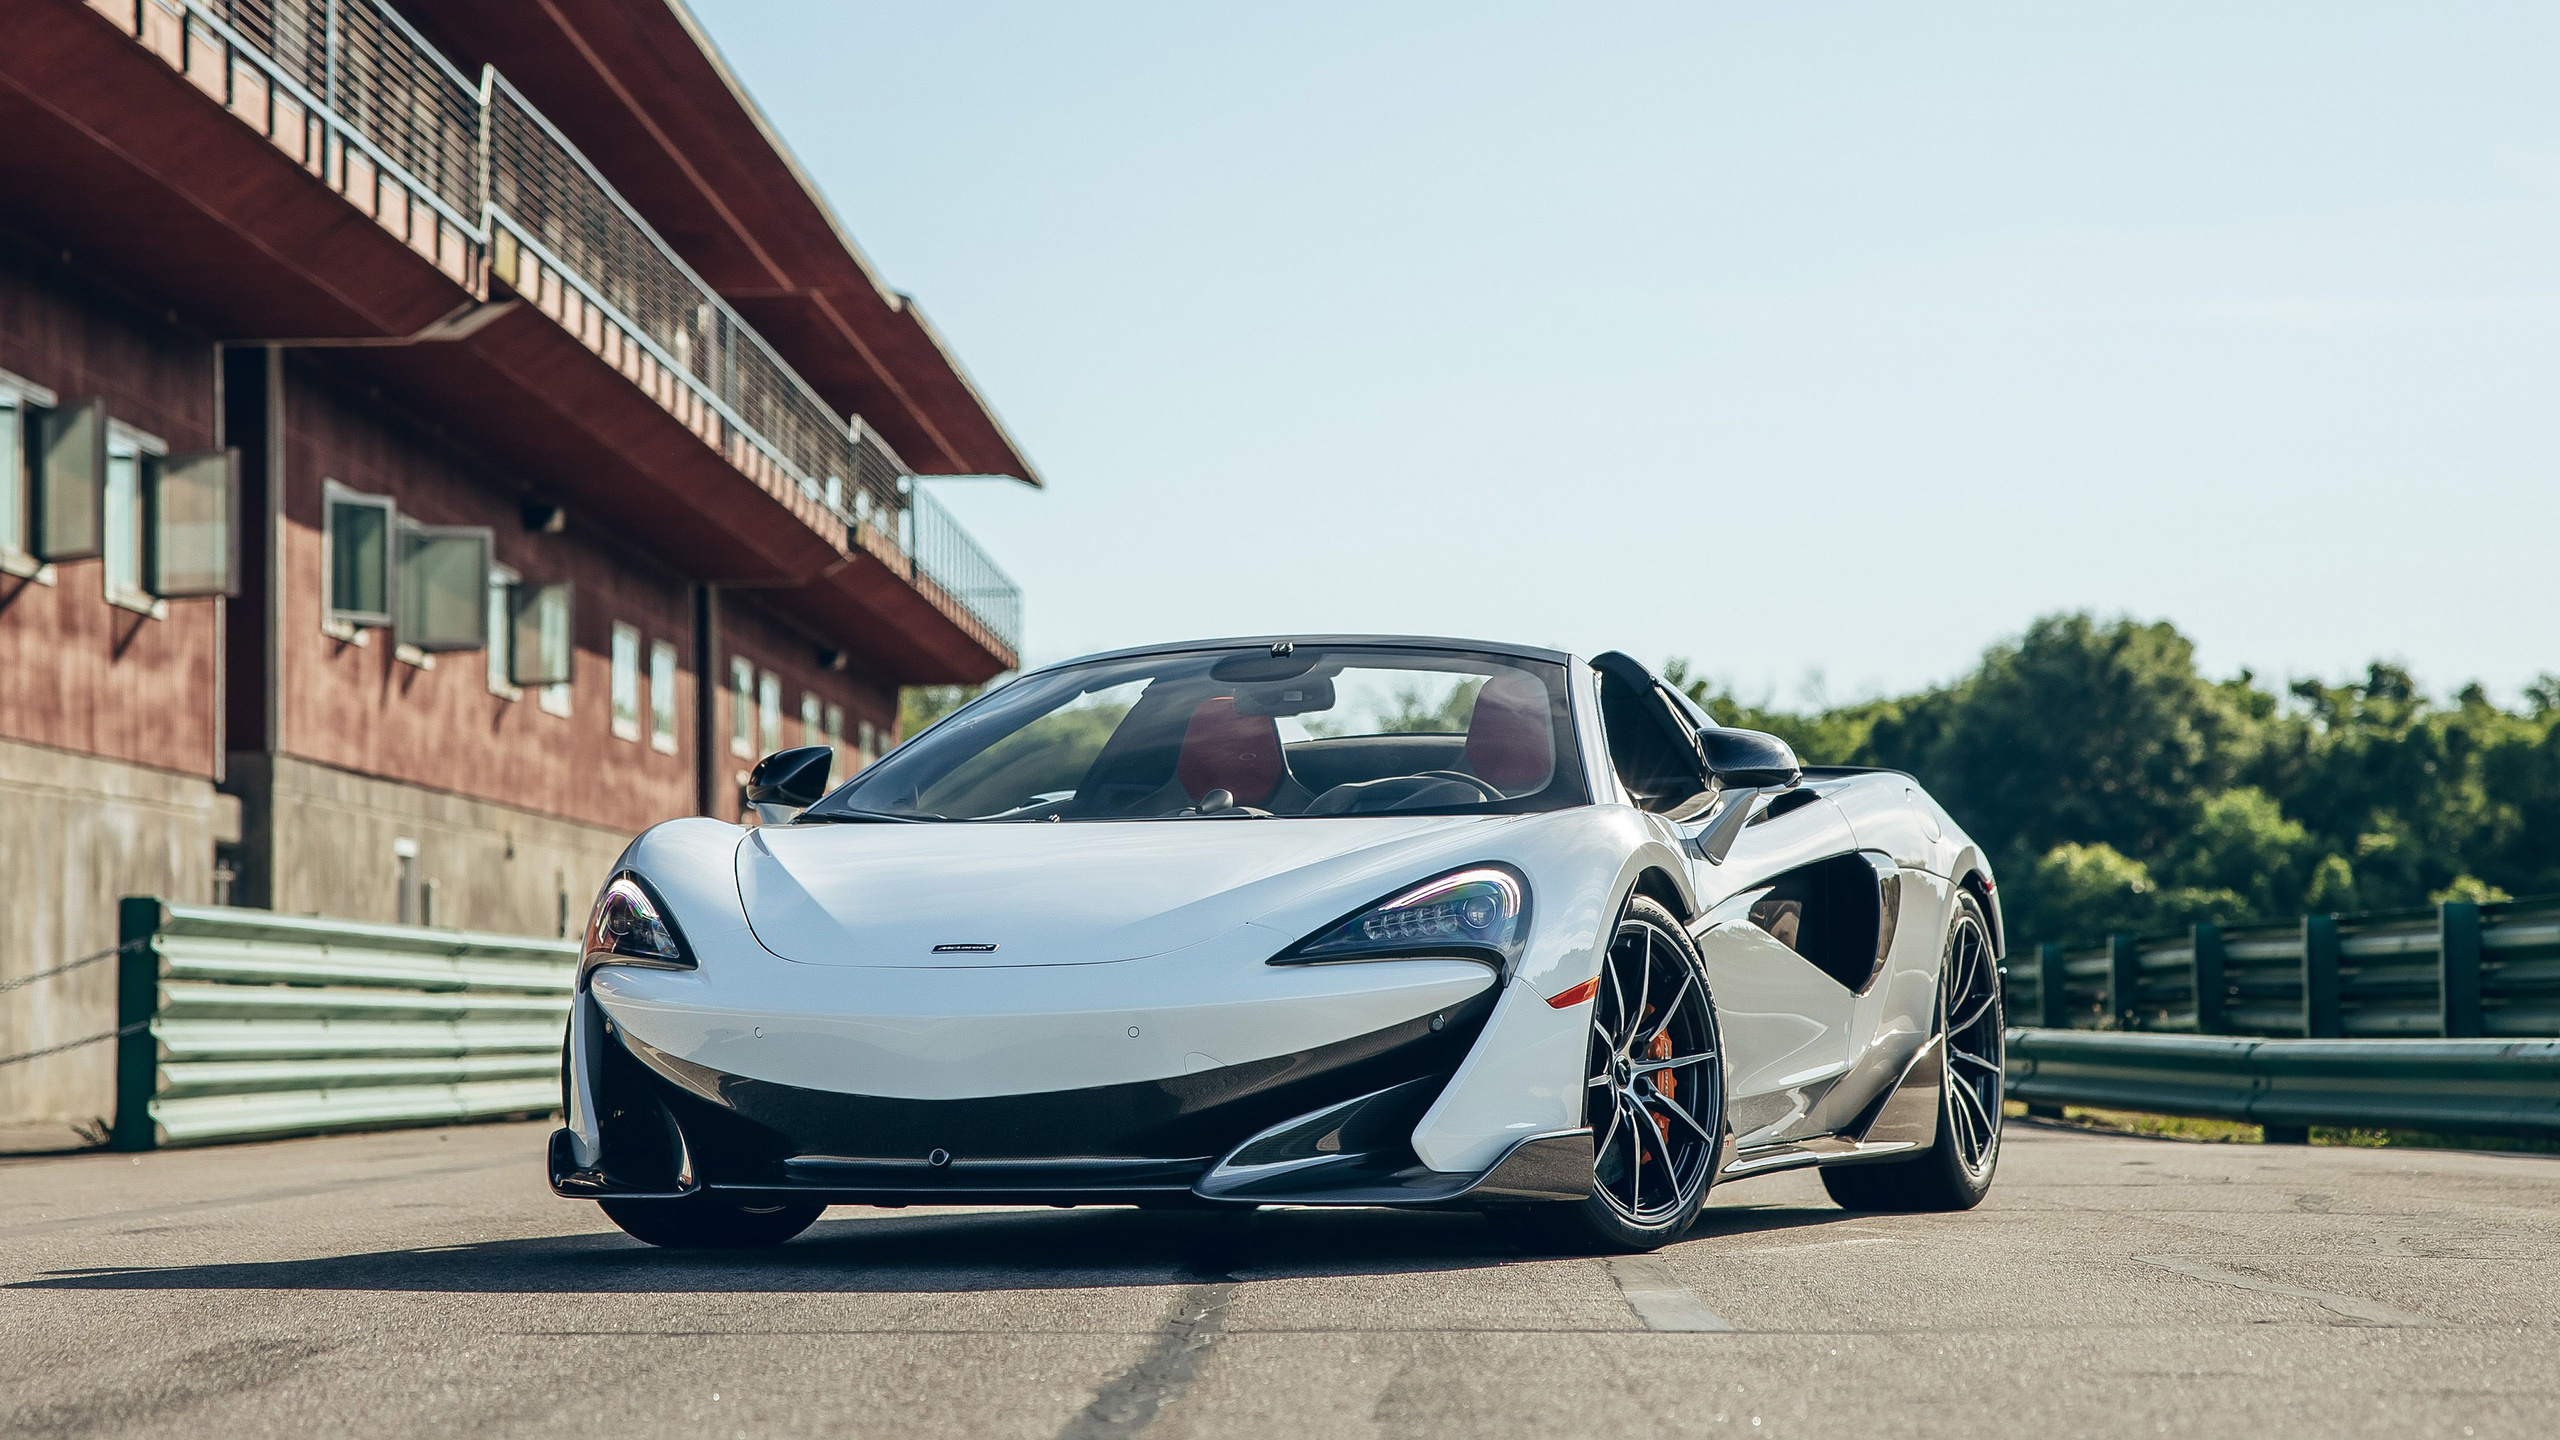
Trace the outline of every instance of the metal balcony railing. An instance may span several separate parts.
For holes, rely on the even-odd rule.
[[[382,0],[134,0],[132,32],[353,200],[363,176],[378,174],[399,187],[404,216],[412,195],[444,223],[403,227],[421,253],[472,276],[493,273],[573,329],[746,474],[798,493],[846,527],[848,544],[896,568],[949,617],[1011,654],[1020,646],[1021,592],[954,519],[914,486],[908,466],[858,417],[839,415],[656,232],[522,95],[492,68],[472,82]],[[367,198],[358,202],[379,219],[387,212]]]
[[[478,212],[477,146],[480,123],[479,86],[423,41],[395,11],[357,0],[196,0],[188,8],[220,21],[231,36],[257,49],[281,72],[442,201],[460,219]]]

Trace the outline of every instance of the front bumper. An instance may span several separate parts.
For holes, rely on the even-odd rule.
[[[612,1023],[592,994],[580,995],[569,1048],[572,1127],[554,1135],[549,1172],[555,1193],[576,1198],[674,1198],[708,1189],[750,1204],[813,1200],[829,1204],[1436,1204],[1567,1198],[1589,1193],[1592,1145],[1587,1130],[1523,1136],[1486,1170],[1460,1174],[1428,1170],[1413,1151],[1411,1133],[1481,1036],[1503,988],[1497,984],[1424,1015],[1288,1054],[1150,1080],[1013,1094],[921,1099],[821,1089],[731,1074],[673,1054]]]

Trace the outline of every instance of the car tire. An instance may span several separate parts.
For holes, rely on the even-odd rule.
[[[686,1249],[729,1249],[780,1245],[805,1231],[827,1208],[820,1203],[796,1203],[768,1206],[745,1206],[700,1192],[678,1199],[599,1200],[606,1216],[630,1236],[656,1247]]]
[[[1678,918],[1652,898],[1634,896],[1621,914],[1590,1005],[1592,1034],[1586,1057],[1586,1119],[1593,1129],[1596,1157],[1594,1194],[1582,1200],[1538,1204],[1496,1213],[1517,1244],[1538,1252],[1588,1254],[1646,1252],[1674,1242],[1693,1225],[1723,1154],[1725,1077],[1713,1001],[1702,959]],[[1647,1177],[1672,1189],[1673,1200],[1645,1205]],[[1635,1115],[1652,1133],[1627,1127]]]
[[[1929,1149],[1907,1160],[1826,1166],[1819,1174],[1828,1195],[1844,1209],[1883,1212],[1935,1212],[1971,1209],[1988,1194],[1996,1170],[2000,1140],[2005,1021],[1998,970],[1982,908],[1971,894],[1960,892],[1942,956],[1937,1023],[1947,1045],[1936,1140]]]

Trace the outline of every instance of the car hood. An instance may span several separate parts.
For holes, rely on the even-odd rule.
[[[759,943],[786,959],[810,964],[918,968],[1087,964],[1146,958],[1207,940],[1260,921],[1273,927],[1268,947],[1275,952],[1314,927],[1440,869],[1433,862],[1465,863],[1468,840],[1518,817],[1442,816],[1058,823],[838,824],[763,827],[750,832],[737,849],[737,880],[746,915]]]

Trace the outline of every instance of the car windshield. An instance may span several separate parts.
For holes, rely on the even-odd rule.
[[[1038,672],[978,699],[917,736],[806,811],[802,821],[920,820],[1061,821],[1524,813],[1587,803],[1562,665],[1498,653],[1372,645],[1306,645],[1161,653],[1091,661]]]

